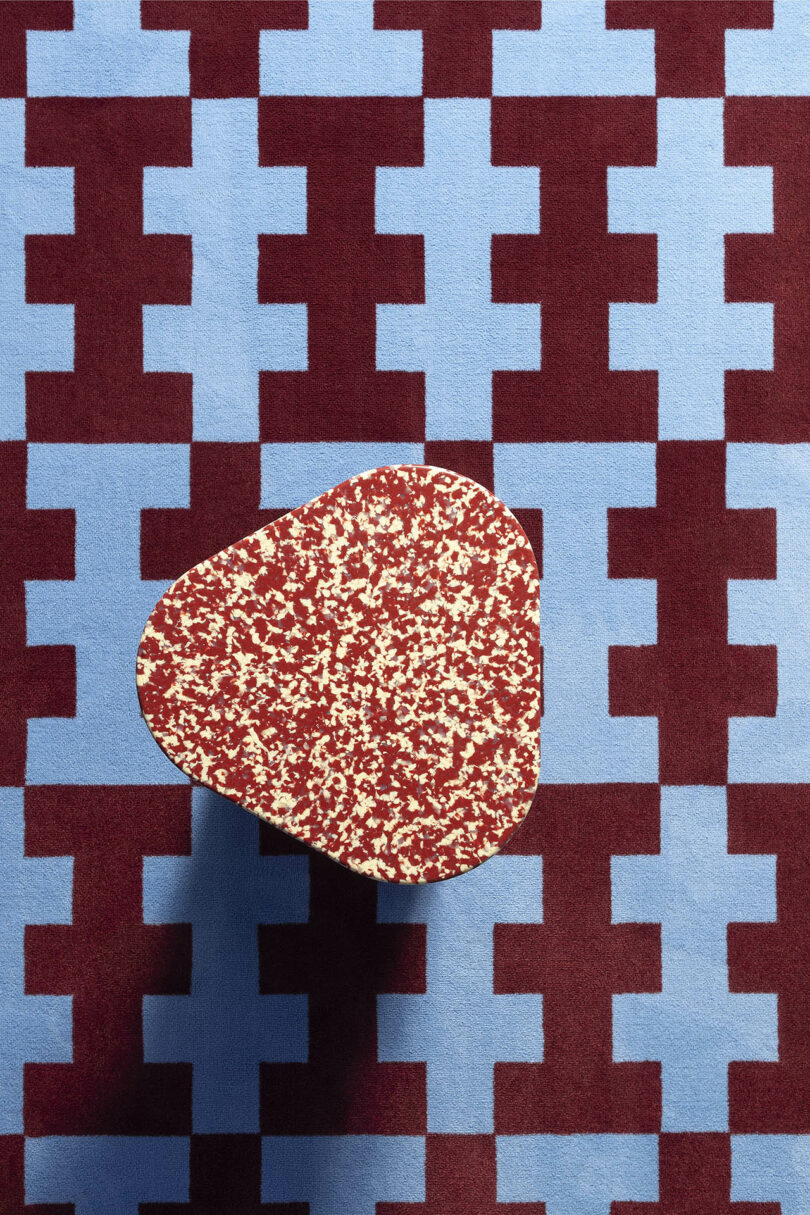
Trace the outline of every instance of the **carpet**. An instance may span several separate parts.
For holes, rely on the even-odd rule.
[[[0,5],[0,521],[4,636],[0,763],[0,1208],[15,1215],[646,1215],[798,1215],[810,1209],[810,368],[810,4],[796,0],[486,0],[24,1]],[[494,490],[520,518],[540,563],[544,676],[541,781],[531,813],[502,854],[450,883],[407,889],[354,876],[187,780],[159,751],[139,715],[134,676],[138,636],[159,595],[186,569],[342,480],[376,465],[413,462],[456,469]]]

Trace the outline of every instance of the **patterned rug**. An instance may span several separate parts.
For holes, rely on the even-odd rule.
[[[803,0],[544,0],[337,0],[254,2],[27,0],[0,4],[0,520],[4,633],[0,813],[0,1209],[9,1215],[781,1215],[810,1211],[810,55],[810,5]],[[311,853],[186,779],[162,755],[139,716],[133,667],[142,624],[170,581],[197,562],[356,472],[395,462],[423,462],[463,471],[498,493],[522,520],[541,564],[544,695],[541,785],[530,815],[505,852],[459,880],[418,889],[376,884]]]

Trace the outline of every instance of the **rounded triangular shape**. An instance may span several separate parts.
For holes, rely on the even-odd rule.
[[[383,467],[354,477],[190,570],[161,597],[144,630],[137,659],[137,684],[144,717],[157,742],[184,772],[337,861],[373,878],[406,883],[440,880],[468,870],[499,850],[527,813],[539,775],[540,682],[539,579],[531,545],[514,517],[490,491],[454,472],[422,465]]]

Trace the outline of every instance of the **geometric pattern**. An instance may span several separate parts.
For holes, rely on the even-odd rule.
[[[810,647],[805,617],[810,585],[810,141],[810,3],[801,0],[218,0],[13,0],[0,6],[0,585],[4,625],[0,719],[0,1194],[7,1213],[424,1215],[799,1215],[810,1207]],[[541,783],[530,815],[501,856],[446,886],[392,889],[344,871],[186,779],[156,749],[138,715],[133,659],[145,618],[170,581],[189,567],[343,479],[379,464],[423,461],[467,473],[502,496],[528,530],[541,569],[544,669]]]

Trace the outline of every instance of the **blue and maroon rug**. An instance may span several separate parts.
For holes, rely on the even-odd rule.
[[[26,1],[0,4],[0,516],[3,638],[0,781],[0,1209],[7,1215],[621,1215],[807,1215],[810,1195],[810,3],[797,0],[482,0]],[[541,783],[531,814],[503,854],[448,884],[402,889],[352,875],[189,781],[159,751],[139,715],[134,658],[145,619],[171,580],[220,549],[357,472],[399,462],[456,469],[494,490],[521,519],[540,563],[544,680]]]

